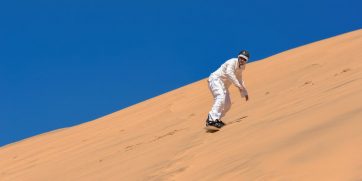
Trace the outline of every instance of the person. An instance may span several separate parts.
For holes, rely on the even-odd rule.
[[[237,58],[232,58],[228,60],[218,69],[209,76],[208,81],[208,85],[211,92],[214,98],[214,102],[206,120],[206,126],[212,126],[218,128],[224,127],[225,123],[221,119],[227,112],[231,106],[231,102],[229,93],[228,89],[232,83],[238,88],[240,92],[242,97],[245,97],[246,102],[250,99],[242,77],[242,73],[245,69],[246,64],[250,57],[249,51],[243,50],[238,54]]]

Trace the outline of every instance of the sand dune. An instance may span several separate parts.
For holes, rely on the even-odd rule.
[[[239,95],[235,88],[231,88],[232,108],[223,121],[230,123],[219,132],[207,133],[203,130],[204,120],[213,101],[205,79],[167,93],[90,122],[40,135],[12,144],[0,148],[0,181],[29,180],[39,181],[46,180],[179,180],[346,180],[362,180],[362,29],[352,32],[296,48],[259,61],[248,64],[245,74],[245,80],[250,93],[250,101],[246,103]]]

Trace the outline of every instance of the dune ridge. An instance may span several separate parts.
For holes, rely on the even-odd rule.
[[[0,181],[27,180],[202,180],[362,180],[362,49],[362,29],[289,50],[256,62],[248,63],[244,77],[250,94],[250,102],[245,102],[233,86],[231,90],[232,108],[223,120],[229,124],[220,131],[213,133],[206,133],[203,129],[204,121],[212,103],[212,98],[204,79],[84,124],[47,133],[4,146],[0,148]]]

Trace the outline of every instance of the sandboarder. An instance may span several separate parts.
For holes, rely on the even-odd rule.
[[[249,98],[248,93],[242,78],[242,72],[245,68],[246,64],[249,59],[250,55],[248,51],[243,50],[239,53],[237,58],[232,58],[228,60],[218,69],[209,76],[208,83],[209,88],[214,98],[214,103],[210,111],[206,120],[206,127],[209,127],[218,129],[226,125],[220,120],[226,113],[230,108],[231,102],[228,89],[232,82],[240,91],[242,97],[244,97],[247,102]]]

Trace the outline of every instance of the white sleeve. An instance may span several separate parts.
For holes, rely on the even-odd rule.
[[[245,86],[245,84],[243,80],[241,80],[242,84],[241,83],[242,87],[242,90],[241,88],[243,96],[247,96],[248,94],[248,92]]]
[[[232,82],[235,86],[241,89],[243,89],[243,87],[240,83],[235,74],[236,68],[237,65],[233,62],[234,63],[227,64],[226,71],[226,75]]]
[[[244,96],[248,95],[248,91],[247,90],[244,82],[240,76],[239,80],[235,74],[235,70],[236,71],[238,65],[237,64],[238,62],[235,63],[227,64],[226,70],[226,74],[228,78],[232,81],[234,85],[240,89],[242,96]]]

